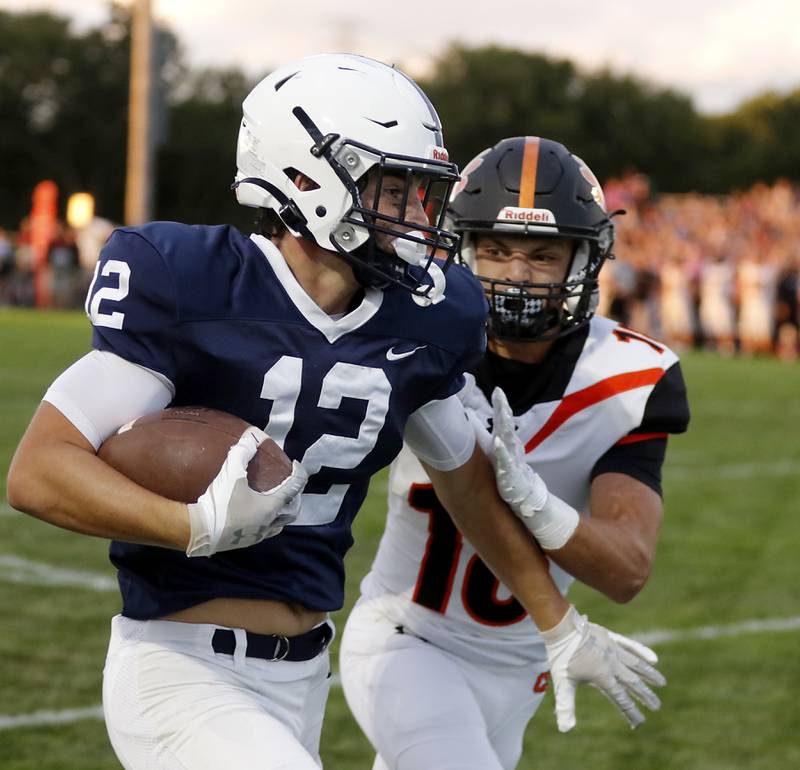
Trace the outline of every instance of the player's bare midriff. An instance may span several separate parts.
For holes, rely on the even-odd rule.
[[[233,628],[243,628],[254,633],[293,636],[304,633],[325,620],[327,616],[324,612],[312,611],[298,605],[269,600],[259,600],[235,598],[216,598],[162,617],[161,619],[181,622],[210,624]]]

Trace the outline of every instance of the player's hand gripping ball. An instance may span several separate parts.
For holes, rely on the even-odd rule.
[[[232,414],[203,407],[176,407],[142,417],[125,426],[102,445],[98,453],[100,458],[138,484],[165,497],[188,504],[191,532],[187,555],[206,556],[219,551],[249,546],[276,534],[295,519],[299,511],[301,492],[308,477],[299,462],[292,462],[274,441],[261,431]]]

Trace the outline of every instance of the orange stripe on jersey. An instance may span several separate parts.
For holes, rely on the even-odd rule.
[[[537,433],[531,438],[525,446],[526,453],[531,452],[570,418],[579,412],[600,402],[625,392],[656,383],[664,375],[664,370],[659,367],[634,372],[630,372],[612,376],[589,387],[566,396],[561,402],[547,421]]]
[[[539,147],[540,141],[538,137],[526,137],[520,179],[520,189],[518,206],[521,208],[535,208],[536,178],[538,165]]]
[[[644,433],[640,434],[630,434],[620,439],[616,444],[617,446],[641,442],[653,439],[666,439],[669,435],[666,433]]]

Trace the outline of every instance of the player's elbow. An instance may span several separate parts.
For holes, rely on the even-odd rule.
[[[625,604],[631,601],[641,591],[647,580],[646,576],[640,579],[632,578],[614,586],[612,590],[606,593],[615,602],[621,604]]]
[[[652,556],[642,549],[627,565],[627,569],[615,580],[613,586],[605,593],[614,601],[621,604],[628,603],[639,594],[647,582],[652,568]]]
[[[9,505],[16,510],[35,515],[42,504],[41,493],[43,486],[41,475],[42,464],[38,461],[34,452],[18,450],[9,468],[6,483],[6,498]]]
[[[30,506],[30,501],[31,479],[24,462],[15,458],[8,472],[6,483],[6,496],[8,504],[13,508],[22,511],[28,510]]]

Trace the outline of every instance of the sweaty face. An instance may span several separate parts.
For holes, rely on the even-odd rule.
[[[566,238],[547,238],[518,235],[497,234],[478,235],[476,242],[476,274],[492,279],[503,281],[516,281],[530,283],[557,283],[565,280],[575,246],[574,240]],[[531,293],[546,293],[545,289],[530,288]]]

